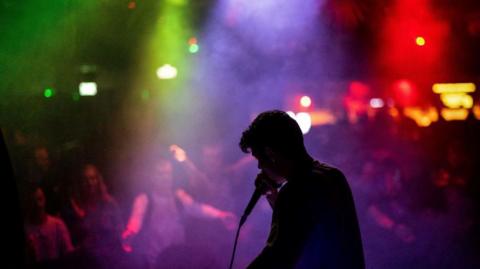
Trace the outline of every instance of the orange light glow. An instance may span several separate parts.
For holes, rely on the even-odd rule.
[[[331,111],[327,110],[318,110],[310,113],[312,124],[312,126],[317,126],[321,125],[334,124],[336,121],[337,120],[335,116]]]
[[[404,115],[414,120],[418,126],[423,127],[427,127],[433,122],[439,121],[438,120],[438,115],[439,117],[437,110],[433,107],[428,107],[427,109],[423,109],[418,107],[407,107],[404,111]]]
[[[416,39],[416,44],[419,46],[425,46],[426,42],[424,38],[425,37],[418,36]]]
[[[312,102],[311,103],[311,98],[308,96],[303,96],[302,98],[301,96],[300,102],[301,106],[306,108],[310,107]]]
[[[439,96],[442,102],[446,107],[454,109],[460,108],[464,108],[469,109],[473,107],[473,100],[472,96],[469,95],[464,93],[443,93]]]
[[[400,113],[398,109],[394,107],[392,107],[388,109],[388,112],[390,116],[394,118],[398,118],[400,115]]]
[[[188,41],[189,46],[190,45],[194,45],[197,44],[197,39],[195,37],[191,37]]]
[[[447,121],[462,120],[466,120],[468,116],[469,111],[466,109],[454,109],[444,108],[441,110],[441,114],[443,118]]]
[[[472,110],[474,115],[477,120],[480,120],[480,105],[475,105]]]

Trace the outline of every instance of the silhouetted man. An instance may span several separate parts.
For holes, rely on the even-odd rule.
[[[261,171],[256,180],[257,187],[262,188],[273,209],[271,228],[266,246],[254,261],[249,265],[248,269],[321,268],[350,269],[365,268],[361,238],[352,195],[345,177],[338,169],[320,163],[312,158],[305,149],[302,133],[296,121],[283,111],[274,110],[261,113],[243,133],[240,144],[241,149],[246,153],[251,153],[258,161],[258,166]]]

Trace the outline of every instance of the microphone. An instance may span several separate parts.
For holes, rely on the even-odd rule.
[[[262,191],[261,188],[257,187],[256,187],[255,191],[254,191],[248,204],[241,218],[239,226],[241,227],[245,222],[247,218],[251,212],[262,195]]]

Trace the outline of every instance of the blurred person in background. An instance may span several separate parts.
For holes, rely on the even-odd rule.
[[[142,190],[134,199],[130,215],[125,228],[122,233],[123,248],[126,252],[130,252],[138,258],[140,264],[145,266],[141,268],[154,268],[157,257],[161,252],[171,246],[184,244],[185,238],[185,231],[183,225],[181,213],[177,203],[178,201],[175,195],[173,183],[173,168],[170,161],[164,158],[154,161],[153,168],[147,169],[150,173],[143,175],[147,178],[146,183]]]
[[[60,218],[50,215],[46,211],[46,198],[42,188],[40,186],[32,189],[26,194],[28,197],[28,206],[25,227],[27,242],[27,252],[29,255],[29,259],[35,263],[46,262],[51,262],[63,257],[74,250],[68,229],[64,223]]]
[[[411,265],[415,258],[415,244],[417,241],[417,235],[415,232],[416,224],[416,220],[411,211],[412,202],[410,196],[406,191],[402,170],[393,158],[387,155],[383,158],[377,158],[374,163],[374,172],[367,176],[372,176],[370,182],[371,186],[371,190],[366,198],[367,202],[365,223],[370,235],[366,241],[373,254],[371,256],[374,261],[372,264],[379,268],[403,268],[408,265]]]
[[[196,197],[196,198],[214,205],[230,208],[232,203],[230,186],[233,168],[226,163],[224,149],[220,143],[212,143],[202,145],[198,164],[190,158],[184,149],[177,145],[171,145],[170,148],[172,155],[185,172],[187,182],[184,187],[190,193]]]
[[[105,263],[117,261],[121,254],[121,247],[120,234],[123,227],[119,208],[115,200],[109,193],[105,184],[102,176],[96,166],[92,164],[88,164],[82,167],[80,180],[70,200],[70,218],[72,235],[76,239],[76,243],[83,253],[96,262]]]
[[[213,249],[214,240],[200,242],[195,238],[186,238],[186,233],[199,233],[196,221],[191,227],[189,219],[202,220],[209,223],[218,222],[228,229],[233,229],[236,223],[236,217],[232,213],[218,209],[211,205],[197,201],[185,190],[175,182],[173,163],[167,158],[161,157],[153,161],[153,169],[146,169],[153,172],[145,175],[147,184],[143,189],[134,199],[129,219],[122,235],[124,250],[138,257],[146,263],[146,268],[169,268],[181,266],[188,268],[187,264],[199,266],[207,264],[214,268],[215,258],[207,257],[214,255],[208,252],[208,248],[200,248],[196,245],[210,244]],[[218,233],[220,230],[213,230],[208,233]],[[185,225],[184,219],[187,221],[187,232]]]
[[[201,160],[198,165],[193,161],[184,149],[177,145],[171,145],[169,149],[179,173],[179,182],[177,183],[176,194],[185,212],[186,240],[198,249],[206,250],[208,245],[211,253],[218,259],[220,263],[227,263],[231,241],[232,233],[237,223],[237,217],[231,211],[233,210],[234,200],[231,193],[230,186],[233,180],[228,170],[229,166],[225,164],[223,153],[220,145],[216,144],[212,145],[203,145],[201,152]]]
[[[51,158],[49,150],[44,146],[38,146],[33,149],[33,158],[28,167],[25,189],[27,189],[33,186],[41,186],[47,199],[46,211],[50,214],[58,215],[60,209],[59,190],[59,174]]]

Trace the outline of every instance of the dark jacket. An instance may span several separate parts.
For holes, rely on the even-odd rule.
[[[273,210],[272,223],[269,238],[266,246],[258,257],[250,264],[249,269],[264,269],[309,268],[361,269],[365,268],[361,238],[353,199],[350,188],[342,172],[337,169],[312,160],[299,173],[288,179],[287,183],[281,188]]]

